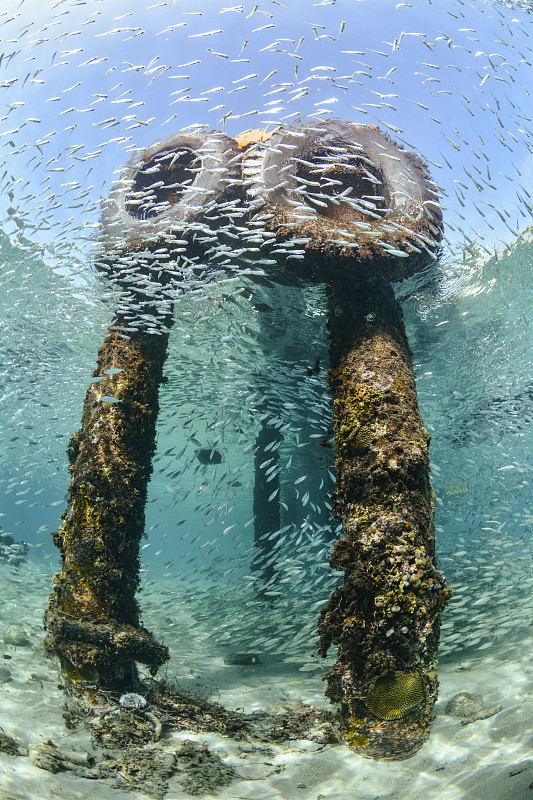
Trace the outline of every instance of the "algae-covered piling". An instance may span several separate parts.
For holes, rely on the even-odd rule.
[[[319,126],[299,124],[274,132],[260,167],[249,168],[263,180],[268,215],[264,215],[266,229],[274,236],[274,277],[327,285],[330,344],[329,384],[333,402],[337,482],[332,512],[342,524],[342,537],[333,545],[330,566],[344,572],[343,584],[335,590],[319,617],[319,654],[324,657],[332,644],[339,646],[337,663],[327,674],[327,697],[340,705],[348,743],[365,755],[387,759],[406,757],[419,748],[427,734],[437,691],[436,662],[439,634],[439,614],[451,594],[436,567],[433,492],[429,479],[428,435],[419,412],[411,358],[400,306],[395,298],[392,282],[410,277],[434,261],[443,232],[442,215],[437,192],[424,163],[377,128],[333,120]]]
[[[347,741],[368,757],[402,758],[418,749],[427,734],[437,690],[436,664],[439,634],[439,616],[450,593],[436,567],[434,532],[434,499],[429,477],[428,436],[419,413],[410,352],[399,304],[389,281],[379,279],[361,284],[353,280],[329,286],[330,371],[329,376],[335,426],[337,483],[334,499],[334,514],[343,524],[343,534],[333,547],[330,562],[333,568],[344,571],[344,582],[332,595],[319,620],[320,654],[325,656],[331,643],[339,646],[338,661],[327,675],[327,697],[340,704],[347,729]]]
[[[109,687],[126,686],[134,680],[136,661],[157,669],[169,656],[167,648],[153,639],[149,632],[140,625],[139,610],[135,595],[139,582],[139,545],[144,529],[146,495],[155,443],[155,429],[158,410],[158,393],[166,353],[168,333],[125,332],[119,324],[111,327],[99,352],[93,381],[86,394],[81,428],[70,440],[68,455],[71,476],[67,510],[62,516],[63,522],[53,537],[62,559],[61,571],[54,578],[54,588],[45,617],[47,632],[45,643],[47,655],[59,658],[65,676],[75,682],[83,681]]]
[[[221,211],[229,202],[234,214],[242,189],[237,144],[221,133],[177,133],[133,156],[103,207],[101,251],[95,265],[120,291],[118,318],[100,349],[93,382],[86,394],[81,430],[71,438],[68,455],[71,480],[63,523],[53,537],[63,560],[45,618],[47,655],[58,657],[67,680],[95,684],[102,688],[127,687],[135,683],[135,662],[147,664],[154,672],[170,655],[141,625],[135,593],[139,583],[139,544],[144,532],[145,506],[155,444],[158,395],[166,353],[173,304],[193,263],[203,265],[205,251],[214,244],[214,229],[229,222]]]
[[[268,212],[266,227],[275,235],[277,275],[305,282],[327,284],[330,343],[329,387],[332,397],[335,434],[336,489],[333,499],[333,513],[342,524],[342,537],[333,545],[330,566],[345,573],[342,585],[335,590],[319,617],[319,655],[325,656],[331,644],[339,647],[337,662],[327,674],[327,697],[340,705],[348,743],[365,755],[386,759],[407,757],[419,747],[427,734],[437,691],[436,662],[439,634],[439,614],[451,594],[436,567],[433,492],[429,479],[428,435],[419,412],[411,358],[400,306],[395,297],[392,282],[410,277],[434,262],[443,231],[442,214],[436,189],[425,163],[376,128],[333,120],[320,126],[298,125],[274,133],[260,171],[266,190]],[[291,244],[303,245],[297,256]]]

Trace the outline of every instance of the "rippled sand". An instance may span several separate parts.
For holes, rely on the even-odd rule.
[[[533,716],[529,662],[532,635],[518,626],[486,649],[447,653],[440,666],[440,696],[429,740],[420,752],[404,762],[380,763],[364,759],[344,746],[331,746],[303,740],[257,748],[216,735],[175,732],[164,736],[165,746],[186,739],[205,743],[241,776],[217,792],[219,799],[249,798],[253,800],[326,798],[332,800],[350,797],[362,800],[384,797],[400,800],[459,799],[523,800],[533,779],[530,721]],[[46,800],[57,795],[66,798],[141,798],[147,795],[122,789],[115,782],[85,779],[66,771],[51,773],[32,764],[37,747],[50,740],[61,749],[100,756],[83,727],[67,731],[62,716],[64,699],[56,666],[43,658],[41,617],[52,580],[52,568],[27,561],[18,569],[1,565],[2,636],[9,629],[8,639],[20,638],[20,645],[3,643],[0,676],[2,683],[0,724],[4,731],[29,749],[29,756],[11,756],[0,752],[0,788],[2,800]],[[173,652],[166,676],[181,687],[234,709],[276,709],[302,702],[326,706],[320,668],[312,671],[312,661],[306,656],[258,653],[260,664],[226,665],[223,651],[213,652],[209,645],[209,620],[198,622],[199,610],[179,597],[180,616],[174,616],[171,602],[165,606],[165,619],[155,612],[168,597],[168,585],[154,581],[143,594],[145,625],[164,637]],[[448,701],[460,692],[482,695],[481,708],[500,706],[502,710],[487,718],[469,722],[445,712]],[[171,777],[166,797],[173,800],[187,797],[177,776]]]

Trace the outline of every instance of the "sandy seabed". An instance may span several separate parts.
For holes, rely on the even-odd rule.
[[[531,628],[523,625],[481,650],[447,654],[439,665],[440,695],[430,736],[421,751],[405,761],[377,762],[363,758],[344,745],[327,745],[304,740],[257,748],[214,734],[197,734],[181,731],[163,735],[167,745],[187,740],[205,744],[240,776],[212,793],[195,796],[225,800],[407,800],[533,800],[533,677]],[[42,613],[51,587],[53,571],[50,566],[25,563],[17,569],[3,565],[0,593],[2,656],[0,663],[0,728],[28,748],[28,755],[14,756],[0,752],[0,800],[99,800],[103,797],[118,800],[146,800],[147,794],[122,788],[116,780],[91,780],[66,771],[52,773],[33,764],[38,748],[49,740],[63,750],[98,754],[84,726],[68,731],[62,718],[64,698],[57,666],[43,657]],[[226,666],[223,657],[208,651],[207,637],[198,636],[183,649],[184,631],[177,626],[163,632],[172,653],[168,674],[185,690],[199,692],[231,709],[241,708],[248,712],[268,708],[280,708],[302,702],[329,708],[320,671],[301,671],[297,658],[261,656],[261,663],[244,666]],[[468,722],[445,711],[449,700],[462,691],[482,696],[482,707],[502,707],[489,717]],[[162,619],[150,618],[159,603],[155,581],[141,599],[148,604],[143,623],[160,634]],[[165,800],[183,800],[190,797],[177,774],[170,778]],[[26,633],[19,644],[7,643],[17,631]]]

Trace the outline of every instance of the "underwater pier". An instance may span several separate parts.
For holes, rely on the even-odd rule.
[[[97,265],[122,292],[116,321],[100,349],[93,382],[87,392],[80,430],[68,445],[71,482],[63,523],[53,537],[63,559],[45,617],[47,654],[58,659],[70,687],[128,691],[138,688],[137,662],[148,665],[154,675],[169,653],[141,624],[135,593],[139,583],[139,546],[144,530],[144,508],[155,443],[158,398],[172,317],[172,303],[164,294],[169,283],[178,293],[189,275],[200,281],[204,269],[217,268],[215,243],[242,244],[242,263],[263,259],[265,276],[272,282],[327,285],[330,350],[329,389],[332,397],[337,484],[333,499],[333,515],[342,525],[342,536],[334,543],[329,563],[345,575],[318,618],[319,655],[325,656],[332,644],[338,647],[337,662],[326,676],[328,698],[339,705],[346,742],[365,756],[387,759],[406,758],[419,748],[428,734],[438,687],[436,672],[440,613],[451,594],[435,562],[434,497],[429,478],[429,439],[419,412],[409,344],[392,283],[420,271],[436,259],[444,225],[437,193],[424,162],[374,127],[340,121],[313,123],[304,121],[266,133],[258,131],[233,140],[223,134],[176,134],[133,157],[104,211],[103,251]],[[266,534],[279,527],[279,496],[272,502],[276,484],[266,484],[256,459],[255,542],[260,552]],[[282,435],[266,426],[259,433],[255,448],[275,447]],[[161,324],[146,324],[146,310],[155,308]]]

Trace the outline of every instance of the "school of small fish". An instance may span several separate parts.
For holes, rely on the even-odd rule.
[[[366,173],[364,196],[334,178],[355,156],[326,135],[322,156],[309,163],[297,148],[303,125],[321,135],[337,120],[375,126],[428,162],[435,195],[444,210],[443,251],[421,275],[397,285],[413,352],[421,411],[431,437],[438,563],[455,595],[442,619],[441,654],[444,659],[474,654],[519,636],[533,613],[531,453],[533,449],[530,263],[533,254],[532,0],[357,0],[355,3],[131,1],[131,10],[115,0],[8,0],[0,9],[0,533],[29,544],[31,558],[57,565],[50,533],[57,528],[69,480],[65,446],[78,427],[98,348],[117,311],[120,333],[139,329],[159,335],[173,314],[164,384],[161,386],[158,438],[142,545],[143,582],[155,635],[171,640],[183,614],[208,636],[215,651],[283,654],[305,671],[316,667],[316,616],[339,580],[327,563],[338,530],[330,506],[335,484],[333,431],[327,385],[328,335],[324,285],[280,278],[278,259],[289,265],[303,259],[307,238],[275,243],[261,202],[267,187],[275,198],[291,186],[294,225],[328,212],[332,237],[345,251],[358,246],[352,234],[335,218],[336,207],[351,212],[361,235],[384,236],[383,247],[399,259],[413,250],[391,248],[383,234],[371,224],[386,208],[376,165],[362,155],[357,164]],[[141,245],[131,248],[132,236],[158,239],[157,269],[151,251],[149,276]],[[410,173],[403,171],[395,202],[412,203]],[[157,221],[181,202],[184,215],[169,228]],[[173,135],[193,143],[176,150],[158,146]],[[273,515],[272,530],[257,524],[257,514]],[[253,498],[260,472],[265,496]],[[293,131],[280,150],[278,131]],[[432,220],[437,200],[422,209]],[[196,210],[210,214],[208,223],[199,222]],[[431,249],[422,236],[416,246]]]

